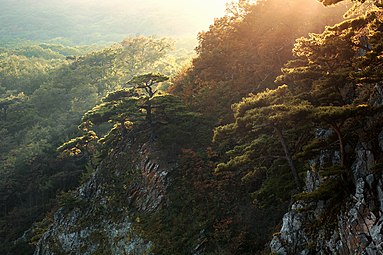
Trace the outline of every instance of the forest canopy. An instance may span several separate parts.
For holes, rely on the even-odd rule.
[[[383,157],[377,137],[381,136],[383,93],[383,14],[381,1],[365,0],[346,1],[338,0],[240,0],[227,3],[226,14],[211,21],[210,28],[195,35],[198,42],[194,53],[190,51],[191,40],[183,38],[173,39],[149,34],[187,36],[208,19],[208,15],[188,17],[201,6],[208,10],[211,3],[171,1],[162,8],[160,3],[151,0],[148,8],[141,2],[114,0],[110,2],[44,1],[34,4],[30,0],[18,1],[0,0],[0,44],[0,254],[33,254],[36,243],[51,226],[56,211],[68,212],[84,206],[78,193],[91,178],[96,178],[107,194],[104,200],[117,207],[100,206],[96,213],[105,212],[117,218],[125,213],[133,219],[134,230],[152,242],[152,254],[266,254],[265,245],[279,228],[283,214],[293,201],[331,201],[332,212],[344,206],[356,187],[357,174],[353,171],[356,151],[362,144],[374,154],[375,171],[379,173]],[[140,153],[148,147],[153,148],[154,156],[177,165],[177,171],[158,177],[151,165],[146,177],[129,169],[115,177],[113,166],[134,164],[123,160],[138,157],[130,148],[140,148]],[[128,207],[143,201],[131,198],[143,192],[139,185],[152,185],[151,181],[139,178],[165,178],[164,202],[153,211],[147,210],[143,212]],[[304,183],[305,173],[311,171],[321,175],[321,188],[311,194]],[[179,20],[183,16],[193,24],[189,26]],[[329,217],[331,227],[335,217]]]
[[[14,48],[1,48],[0,62],[0,132],[3,138],[0,143],[0,194],[6,201],[3,205],[2,222],[13,225],[11,232],[5,224],[1,231],[2,235],[7,233],[0,250],[8,247],[6,241],[16,237],[26,226],[42,216],[43,212],[51,207],[57,192],[75,187],[78,183],[87,157],[73,161],[63,159],[55,149],[70,138],[82,134],[77,128],[83,114],[99,103],[103,97],[116,90],[122,89],[128,81],[137,75],[148,72],[161,72],[170,76],[176,73],[179,68],[187,63],[192,55],[185,50],[174,49],[174,40],[163,38],[138,36],[125,38],[122,42],[103,48],[99,46],[74,46],[58,44],[26,42]],[[94,134],[88,134],[82,141],[94,140]],[[101,132],[107,132],[107,127],[101,127]]]

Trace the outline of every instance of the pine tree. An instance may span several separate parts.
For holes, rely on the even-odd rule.
[[[280,152],[282,152],[291,172],[297,190],[301,190],[301,183],[299,179],[298,172],[294,162],[292,152],[296,149],[291,147],[292,137],[299,137],[299,135],[306,127],[305,119],[308,117],[312,110],[312,106],[307,102],[294,98],[286,85],[283,85],[274,90],[269,90],[243,99],[240,103],[233,105],[235,122],[224,126],[218,127],[215,131],[214,141],[225,141],[225,139],[234,139],[237,141],[235,147],[228,151],[230,155],[228,162],[219,164],[217,170],[229,167],[234,168],[240,165],[248,165],[253,159],[258,160],[263,157],[277,157]],[[272,146],[264,141],[275,139],[281,145],[274,148],[269,148],[269,155],[265,155],[265,151],[261,146]],[[287,140],[286,135],[289,136]]]

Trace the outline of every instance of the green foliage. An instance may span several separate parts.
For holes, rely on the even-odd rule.
[[[70,191],[68,192],[63,192],[59,194],[57,199],[60,207],[62,207],[66,209],[66,210],[70,210],[74,208],[80,208],[86,205],[86,202],[83,200],[75,196],[76,195],[72,192]]]
[[[296,58],[288,62],[283,69],[283,75],[276,80],[281,83],[286,83],[290,85],[295,94],[299,94],[315,105],[342,105],[349,104],[358,99],[358,93],[362,94],[361,92],[366,85],[364,82],[368,80],[370,76],[374,77],[374,72],[380,73],[370,69],[375,67],[373,53],[381,44],[379,28],[382,22],[379,16],[379,11],[368,12],[367,15],[348,20],[331,27],[326,27],[325,31],[321,34],[310,34],[308,38],[299,38],[293,51]],[[364,61],[370,56],[373,58],[368,63]],[[373,71],[365,74],[364,69]],[[359,83],[363,80],[363,84]]]
[[[167,38],[162,38],[139,36],[134,37],[128,37],[121,42],[121,48],[118,48],[118,53],[116,67],[127,77],[119,84],[124,84],[135,76],[141,75],[145,73],[155,73],[159,72],[169,76],[175,74],[181,66],[177,62],[178,58],[183,58],[184,56],[171,52],[174,48],[174,41]],[[175,54],[175,56],[171,55]]]
[[[326,180],[326,181],[322,183],[318,189],[312,192],[306,192],[298,194],[293,197],[295,201],[296,200],[311,201],[328,200],[334,197],[335,196],[339,196],[339,194],[343,193],[342,188],[342,180],[338,177],[331,177]]]
[[[168,80],[170,78],[162,74],[157,74],[149,73],[145,74],[144,74],[137,76],[134,77],[126,84],[134,86],[137,89],[141,89],[146,92],[148,97],[150,98],[154,96],[158,90],[154,90],[159,84],[164,82]]]
[[[13,246],[12,242],[16,239],[38,219],[50,209],[57,192],[66,191],[77,186],[86,165],[94,169],[100,161],[100,146],[96,132],[102,137],[110,128],[110,123],[100,124],[102,119],[110,118],[111,122],[119,120],[112,113],[117,107],[120,114],[124,114],[122,109],[131,107],[139,101],[126,100],[129,89],[122,89],[120,85],[141,72],[157,72],[163,69],[171,76],[186,57],[180,54],[170,56],[171,42],[167,39],[158,39],[146,37],[132,37],[119,44],[103,48],[88,46],[75,47],[53,43],[38,43],[28,42],[0,49],[0,133],[2,137],[0,144],[0,193],[7,197],[5,212],[0,214],[0,221],[6,220],[8,225],[3,224],[0,231],[10,232],[1,236],[0,243],[4,243],[4,247]],[[97,107],[88,118],[98,124],[94,133],[90,128],[82,134],[77,128],[82,115],[100,103],[108,106],[102,109]],[[144,118],[145,114],[135,106],[138,118]],[[67,153],[73,157],[62,157]],[[118,92],[107,94],[118,89]],[[69,137],[77,137],[71,141]],[[59,151],[55,150],[62,144]],[[134,67],[128,70],[127,66]],[[104,102],[100,102],[104,96]],[[9,228],[13,229],[11,234]]]
[[[111,121],[112,122],[120,121],[124,123],[129,120],[134,121],[142,116],[137,106],[138,101],[138,97],[135,97],[132,91],[122,90],[117,91],[109,94],[104,98],[102,99],[103,103],[99,104],[89,111],[85,113],[82,119],[84,128],[86,127],[87,123],[91,125],[96,125]]]
[[[314,138],[309,141],[302,147],[302,151],[298,152],[295,156],[296,158],[301,160],[310,159],[314,158],[321,150],[333,148],[335,146],[331,146],[331,145],[334,141],[333,137],[330,137],[326,139],[322,139]]]
[[[8,111],[11,107],[12,110],[12,106],[21,101],[25,100],[25,96],[22,92],[16,95],[6,95],[9,93],[7,93],[2,97],[0,97],[0,105],[1,115],[0,119],[3,121],[7,121],[7,117]]]
[[[340,6],[332,9],[327,9],[314,1],[298,0],[290,1],[286,6],[285,1],[277,0],[268,0],[266,1],[258,1],[254,4],[250,1],[240,1],[229,6],[227,15],[215,21],[208,31],[199,34],[199,44],[197,48],[197,56],[193,61],[192,66],[179,75],[175,81],[175,85],[171,87],[171,91],[180,96],[184,102],[192,106],[196,110],[203,113],[216,121],[220,124],[232,121],[230,106],[239,101],[250,93],[258,93],[267,88],[273,89],[277,87],[273,83],[276,76],[280,74],[280,70],[283,64],[292,57],[291,50],[297,37],[305,35],[310,32],[319,32],[323,30],[324,25],[331,25],[340,21],[342,15],[346,9]]]
[[[382,59],[383,43],[382,45],[383,36],[382,29],[383,25],[383,21],[380,16],[382,11],[377,11],[369,12],[364,20],[365,22],[364,31],[366,31],[363,38],[361,38],[365,40],[358,43],[365,47],[360,50],[362,54],[358,57],[358,61],[355,63],[355,68],[357,70],[350,75],[359,82],[366,84],[373,84],[380,81],[382,76]],[[363,91],[363,87],[362,86],[358,88]]]
[[[209,175],[209,171],[205,167],[205,163],[196,153],[191,150],[184,150],[179,159],[180,163],[179,168],[176,172],[172,173],[173,185],[167,190],[168,196],[168,203],[160,208],[155,212],[141,218],[140,222],[136,223],[136,229],[149,239],[153,241],[154,246],[152,252],[155,254],[186,254],[196,246],[201,238],[205,239],[203,229],[207,228],[209,220],[213,217],[212,210],[214,210],[214,206],[211,195],[212,190],[207,190],[204,183]],[[189,226],[186,232],[184,228],[178,226]]]
[[[330,122],[339,121],[349,118],[356,115],[365,116],[370,108],[366,105],[359,105],[355,106],[351,105],[347,105],[345,106],[340,107],[334,106],[325,106],[317,107],[315,110],[314,114],[315,118],[322,120],[323,119]]]
[[[187,107],[183,103],[178,97],[171,95],[161,95],[153,98],[152,105],[158,105],[162,107],[155,109],[155,113],[154,120],[156,124],[156,133],[160,146],[165,150],[176,152],[181,148],[186,149],[193,149],[196,151],[203,151],[210,142],[212,125],[211,121],[192,111]],[[172,144],[172,148],[168,146]]]
[[[255,205],[259,208],[269,209],[281,207],[284,204],[291,199],[291,197],[294,193],[293,191],[295,187],[291,174],[287,171],[288,167],[284,161],[278,160],[271,165],[268,169],[265,168],[261,169],[262,171],[257,173],[257,176],[251,176],[253,179],[249,179],[254,182],[254,178],[263,184],[259,188],[251,193],[251,196]]]
[[[351,154],[358,140],[370,141],[377,148],[376,136],[381,130],[382,118],[379,86],[382,81],[382,11],[375,7],[366,14],[326,28],[325,32],[295,39],[310,32],[320,32],[323,25],[340,19],[341,8],[334,11],[317,11],[318,5],[301,0],[290,1],[288,5],[282,0],[264,0],[251,5],[248,0],[228,5],[228,14],[214,23],[207,32],[200,33],[196,59],[170,83],[169,79],[187,59],[173,50],[173,42],[167,39],[141,36],[127,38],[119,44],[92,51],[93,47],[76,47],[55,43],[27,43],[17,47],[0,49],[0,108],[2,112],[0,127],[0,192],[6,205],[0,220],[13,228],[1,242],[7,252],[11,250],[12,242],[33,222],[51,208],[56,194],[76,187],[82,174],[87,179],[105,157],[120,152],[121,160],[114,162],[103,161],[109,168],[102,168],[99,173],[104,182],[109,209],[100,205],[92,212],[96,220],[106,213],[116,217],[122,213],[137,216],[136,229],[155,244],[153,252],[160,254],[186,254],[201,243],[203,251],[219,254],[254,254],[262,247],[273,227],[278,221],[291,198],[301,186],[301,174],[307,169],[306,160],[315,158],[322,149],[340,150],[341,165],[317,170],[325,180],[317,191],[295,195],[298,200],[328,200],[338,211],[349,189],[352,178],[348,168],[354,158]],[[121,148],[126,148],[128,139],[137,146],[148,142],[160,149],[166,159],[179,161],[178,168],[170,174],[171,185],[167,186],[167,200],[155,212],[142,215],[126,206],[128,186],[142,181],[140,174],[132,167],[135,155],[129,155]],[[71,192],[60,194],[57,201],[67,209],[82,208],[87,204]],[[333,129],[334,133],[327,138],[315,137],[317,127]],[[94,232],[93,240],[102,244],[103,234]],[[378,153],[376,167],[379,172],[382,155]],[[123,173],[114,175],[109,169],[124,169]],[[217,122],[211,147],[212,128]],[[162,91],[169,86],[174,95]],[[339,1],[322,1],[326,5]],[[281,64],[289,60],[286,64],[280,73]],[[107,252],[100,246],[99,253]],[[81,132],[75,128],[79,122]]]
[[[176,96],[155,90],[159,83],[166,81],[169,78],[160,74],[152,74],[150,73],[134,77],[128,84],[135,87],[128,89],[117,90],[108,94],[101,100],[102,102],[89,111],[84,114],[80,127],[85,130],[90,130],[103,123],[109,122],[114,125],[109,131],[99,142],[108,147],[111,142],[119,140],[118,136],[124,136],[129,132],[136,132],[137,129],[144,134],[149,135],[151,140],[155,140],[166,151],[177,154],[180,148],[193,148],[198,150],[209,144],[210,136],[211,123],[199,115],[189,110]],[[69,149],[79,152],[78,148],[79,142],[86,142],[83,136],[71,140],[63,145],[59,149],[64,151]],[[194,139],[193,134],[199,136],[199,139]]]
[[[128,129],[134,125],[138,125],[146,119],[153,135],[155,121],[152,115],[159,111],[163,116],[166,106],[166,100],[158,100],[158,97],[166,97],[166,95],[157,94],[157,92],[153,87],[157,86],[161,82],[165,81],[169,78],[160,74],[151,74],[151,73],[133,77],[127,84],[134,87],[130,89],[122,89],[110,93],[102,99],[102,103],[96,106],[91,110],[85,113],[82,119],[81,127],[85,130],[89,130],[94,125],[98,125],[107,122],[114,124],[114,128],[118,126],[122,135],[126,135]]]
[[[27,58],[36,58],[40,60],[40,61],[45,60],[64,59],[67,57],[72,57],[77,56],[89,51],[93,46],[78,46],[74,47],[61,44],[43,43],[38,44],[33,42],[23,42],[20,46],[16,45],[12,45],[11,47],[4,48],[0,48],[0,52],[3,52],[3,54],[18,56],[22,57],[23,56]]]
[[[375,11],[360,17],[343,22],[333,27],[327,27],[322,34],[310,34],[308,38],[298,38],[294,50],[294,59],[287,64],[283,70],[283,75],[277,79],[277,84],[284,84],[274,89],[267,89],[263,92],[251,94],[238,103],[232,105],[234,122],[215,128],[214,138],[218,160],[215,171],[223,176],[229,176],[230,181],[246,187],[244,195],[251,195],[256,206],[265,209],[279,206],[290,199],[295,193],[290,171],[293,162],[297,172],[303,173],[307,167],[306,161],[317,157],[321,150],[339,150],[341,159],[340,165],[335,165],[318,171],[325,180],[319,189],[313,192],[297,194],[296,198],[310,201],[325,200],[335,208],[328,221],[336,221],[336,212],[340,209],[347,193],[352,191],[352,175],[349,169],[354,156],[345,149],[346,144],[352,148],[358,140],[377,139],[370,136],[364,137],[368,132],[366,126],[368,122],[381,123],[378,92],[376,86],[373,90],[370,82],[381,82],[380,72],[376,52],[380,52],[380,32],[381,12]],[[315,137],[316,128],[328,128],[335,132],[328,137]],[[378,68],[371,70],[375,64]],[[370,69],[371,73],[363,72]],[[327,224],[324,218],[322,224]],[[374,77],[369,81],[369,76]]]
[[[96,133],[92,131],[88,131],[85,135],[72,139],[60,146],[57,150],[71,156],[77,155],[81,153],[85,154],[85,153],[89,154],[89,147],[91,142],[99,140],[96,134]]]
[[[235,122],[224,126],[219,127],[215,130],[214,141],[221,141],[225,144],[225,139],[231,140],[234,139],[237,143],[227,152],[229,159],[228,163],[218,163],[217,170],[228,168],[247,171],[253,168],[261,158],[266,162],[267,168],[276,160],[281,152],[277,144],[276,148],[270,149],[270,144],[280,142],[284,150],[280,156],[282,158],[284,153],[298,186],[297,174],[292,162],[290,150],[293,151],[300,148],[288,148],[285,140],[298,139],[302,131],[310,127],[306,121],[306,125],[301,125],[297,129],[297,123],[301,123],[302,120],[308,120],[312,111],[312,106],[307,102],[294,98],[286,85],[283,85],[274,90],[267,90],[264,92],[244,98],[240,103],[233,105]],[[283,136],[282,132],[289,135],[287,138]],[[260,166],[264,167],[261,162]]]

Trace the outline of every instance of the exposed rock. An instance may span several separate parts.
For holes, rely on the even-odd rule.
[[[333,240],[326,245],[331,245],[331,249],[336,251],[340,254],[378,254],[383,252],[381,245],[382,240],[382,219],[381,212],[377,211],[374,205],[367,202],[373,198],[364,179],[360,178],[357,182],[357,186],[354,198],[354,202],[349,202],[348,211],[342,212],[339,214],[338,221],[338,229],[336,230],[339,234],[339,237],[337,241]]]
[[[147,144],[141,147],[136,150],[130,146],[122,150],[116,150],[104,159],[92,177],[80,187],[75,195],[76,204],[58,210],[54,216],[54,223],[39,241],[35,253],[37,255],[82,254],[86,255],[97,254],[123,254],[132,255],[149,254],[152,243],[139,235],[134,227],[135,222],[141,220],[131,212],[148,213],[155,211],[163,200],[166,192],[168,173],[173,170],[176,164],[169,164],[166,160],[162,160],[158,153]]]
[[[315,137],[321,139],[326,139],[333,135],[334,135],[334,131],[332,129],[318,128],[315,131]]]
[[[383,104],[383,83],[381,82],[379,82],[374,85],[375,92],[372,97],[373,97],[372,100],[371,100],[374,106],[379,106]]]
[[[275,234],[272,239],[270,245],[271,251],[276,254],[283,255],[287,255],[288,253],[287,249],[285,248],[279,235],[277,234]]]
[[[335,216],[336,221],[335,226],[317,225],[313,228],[314,224],[320,220],[326,219],[326,209],[331,205],[327,205],[327,201],[319,201],[311,202],[297,201],[291,207],[290,211],[285,214],[282,225],[281,232],[275,235],[270,245],[271,251],[276,254],[338,254],[342,255],[351,254],[365,254],[370,255],[383,254],[383,175],[371,171],[375,163],[375,158],[370,144],[359,142],[355,150],[355,162],[351,165],[355,180],[355,193],[347,201],[339,212]],[[320,176],[314,171],[308,171],[306,178],[306,192],[314,192],[320,185]],[[318,158],[309,162],[311,167],[321,165],[325,162],[329,162],[330,151],[323,151]],[[382,148],[383,141],[383,131],[379,136],[379,143]]]
[[[383,152],[383,128],[382,130],[379,134],[379,135],[378,139],[380,148]]]
[[[320,183],[320,178],[318,173],[312,170],[308,170],[306,174],[306,186],[305,191],[307,192],[311,192],[315,190],[319,187]]]
[[[312,170],[313,169],[322,169],[332,165],[335,165],[340,164],[340,155],[339,151],[333,150],[321,150],[318,156],[308,162]],[[317,128],[315,132],[315,137],[318,139],[324,140],[328,139],[332,136],[334,135],[334,130],[330,129]]]
[[[373,166],[375,162],[373,152],[372,154],[372,149],[370,144],[359,142],[355,150],[356,159],[353,164],[351,168],[354,175],[354,179],[357,180],[358,178],[362,178],[366,176],[369,172],[369,171]]]
[[[59,211],[56,215],[58,219],[47,233],[46,232],[38,244],[35,254],[49,255],[58,254],[93,254],[99,252],[103,252],[103,254],[147,254],[152,243],[146,241],[134,234],[131,221],[128,217],[118,223],[110,220],[92,221],[84,227],[82,222],[84,215],[74,209],[69,215]]]

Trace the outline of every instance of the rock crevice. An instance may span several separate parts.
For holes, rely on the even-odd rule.
[[[134,226],[136,221],[139,221],[138,214],[150,213],[155,211],[163,201],[166,194],[166,188],[168,184],[167,175],[176,166],[162,159],[159,152],[155,150],[153,145],[145,144],[138,149],[129,145],[117,152],[115,151],[104,159],[88,181],[81,185],[73,195],[74,205],[68,205],[61,208],[54,214],[53,222],[48,231],[44,233],[38,243],[34,255],[82,254],[86,255],[97,254],[108,254],[145,255],[150,254],[152,244],[150,240],[145,240],[136,230]]]
[[[374,154],[370,144],[359,142],[356,147],[355,152],[355,159],[350,170],[353,174],[355,182],[355,192],[346,198],[343,204],[332,218],[327,214],[333,205],[326,200],[315,200],[309,201],[303,200],[299,200],[293,203],[289,211],[284,215],[282,226],[280,232],[275,234],[270,244],[271,251],[276,254],[338,254],[342,255],[351,254],[363,254],[370,255],[383,254],[383,177],[382,172],[374,169],[376,162]],[[321,176],[315,170],[309,170],[306,175],[306,193],[315,192],[320,187],[323,181]],[[318,159],[312,160],[310,164],[324,164],[321,159],[325,156],[323,151]],[[382,132],[378,137],[380,146],[383,143]],[[328,222],[330,218],[335,219],[335,222]],[[326,157],[330,160],[334,163],[332,157]],[[325,224],[318,225],[318,221]],[[329,153],[335,156],[336,153]]]

